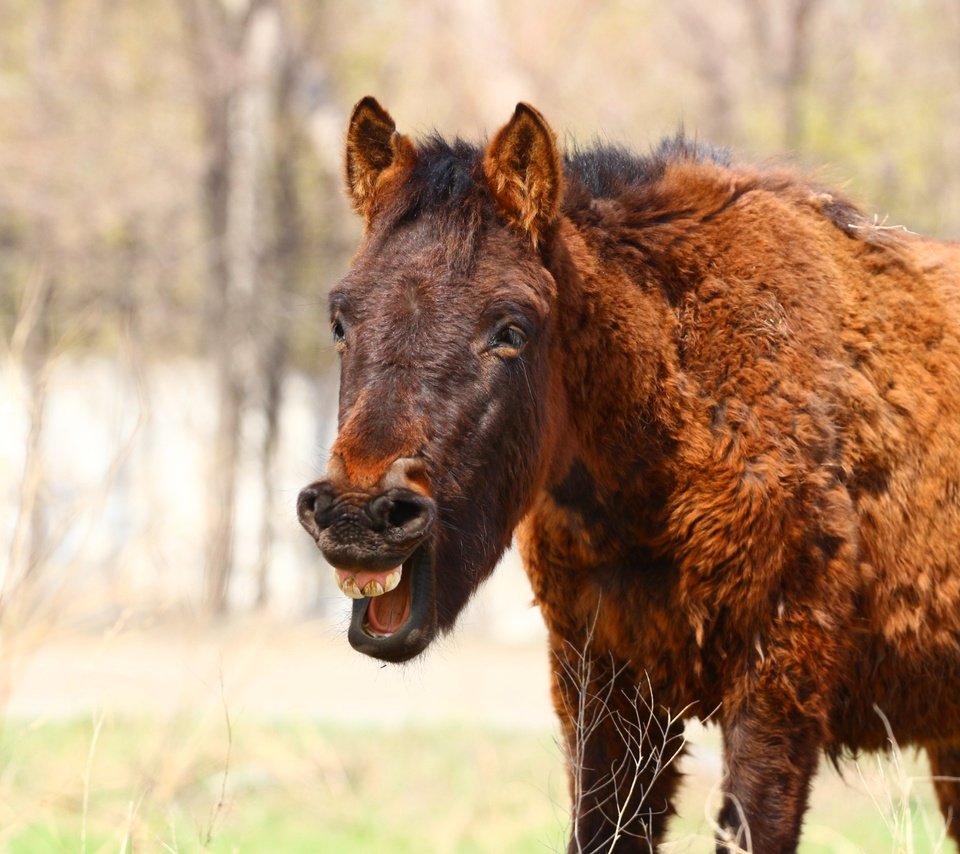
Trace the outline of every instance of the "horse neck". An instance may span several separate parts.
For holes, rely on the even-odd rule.
[[[676,317],[663,290],[644,282],[646,271],[613,261],[604,261],[572,223],[562,220],[548,262],[558,288],[552,362],[564,414],[556,420],[562,433],[554,442],[548,484],[563,481],[575,464],[584,467],[604,492],[643,498],[636,492],[662,491],[675,439],[685,418],[676,344]]]

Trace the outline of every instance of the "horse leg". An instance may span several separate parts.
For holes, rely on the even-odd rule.
[[[796,851],[810,786],[819,761],[822,728],[818,721],[806,719],[798,715],[784,716],[776,711],[776,698],[760,696],[751,700],[748,710],[742,710],[723,725],[725,772],[724,788],[725,800],[719,818],[718,852],[750,851],[759,854],[789,854]],[[764,708],[774,714],[762,715]]]
[[[665,832],[667,820],[673,814],[672,799],[680,778],[676,763],[683,748],[683,722],[664,719],[648,686],[639,687],[623,666],[611,659],[594,659],[571,649],[556,650],[553,686],[554,702],[563,727],[572,801],[572,826],[568,854],[602,851],[620,854],[635,852],[653,853]]]
[[[948,833],[960,848],[960,744],[953,745],[928,745],[926,749],[929,758],[933,783]]]
[[[798,607],[789,609],[756,642],[757,654],[731,683],[719,714],[723,734],[725,770],[724,789],[725,799],[719,820],[718,852],[750,851],[756,854],[792,854],[797,848],[811,784],[828,730],[829,673],[836,671],[823,668],[822,661],[838,662],[843,660],[842,634],[830,632],[814,613]]]

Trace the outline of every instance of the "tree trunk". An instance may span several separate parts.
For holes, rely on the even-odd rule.
[[[806,128],[803,97],[813,46],[810,37],[810,26],[819,0],[793,0],[788,5],[770,4],[762,0],[747,0],[746,5],[758,60],[767,78],[773,85],[775,95],[779,103],[783,146],[792,151],[801,151],[806,139]],[[783,27],[777,30],[773,16],[781,10]]]
[[[817,0],[795,0],[788,19],[787,61],[781,79],[781,96],[783,100],[783,108],[784,143],[788,150],[801,151],[806,140],[806,125],[803,98],[811,55],[810,24]]]
[[[207,345],[215,366],[217,418],[210,457],[206,534],[205,607],[214,614],[228,609],[230,583],[234,568],[235,513],[241,454],[241,436],[244,410],[255,391],[263,332],[261,304],[264,244],[269,222],[267,172],[273,149],[273,94],[280,34],[280,12],[273,0],[261,0],[229,5],[218,0],[180,0],[191,44],[208,152],[204,199],[210,250],[210,299],[208,303]]]
[[[733,141],[734,117],[734,99],[730,83],[728,62],[731,56],[731,52],[728,40],[724,39],[717,23],[703,15],[702,9],[697,3],[685,3],[675,7],[685,36],[683,42],[691,47],[687,60],[695,71],[703,94],[702,111],[707,138],[728,144]]]
[[[276,462],[279,439],[279,421],[283,398],[283,383],[287,366],[291,320],[290,300],[300,275],[304,249],[302,211],[297,171],[301,155],[301,139],[293,109],[292,98],[303,57],[288,51],[276,92],[276,136],[273,163],[273,246],[271,274],[263,279],[264,319],[267,323],[260,355],[260,373],[263,392],[262,407],[265,422],[260,461],[260,474],[263,503],[257,565],[257,607],[264,607],[270,599],[269,575],[275,538],[276,498]]]
[[[30,424],[26,442],[18,508],[11,545],[9,565],[3,579],[0,600],[5,606],[14,590],[39,572],[47,551],[46,476],[42,449],[49,364],[52,347],[51,317],[56,295],[56,275],[50,264],[55,253],[51,235],[54,227],[42,212],[33,224],[32,252],[36,259],[35,271],[28,283],[21,305],[11,344],[13,361],[21,364],[27,393]],[[43,0],[34,58],[31,70],[36,94],[37,126],[40,132],[56,123],[54,92],[56,87],[57,53],[62,15],[62,0]]]
[[[49,318],[55,294],[53,275],[41,260],[26,292],[14,332],[11,350],[14,361],[21,364],[28,402],[29,427],[25,449],[18,508],[11,545],[9,566],[3,580],[3,597],[4,603],[17,588],[37,573],[43,561],[47,545],[46,518],[44,503],[46,475],[42,449],[51,340]],[[45,239],[40,236],[41,247]]]

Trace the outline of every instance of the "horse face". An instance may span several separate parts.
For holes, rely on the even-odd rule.
[[[339,430],[326,477],[303,490],[298,501],[299,518],[336,571],[341,590],[356,600],[348,639],[357,650],[384,660],[403,661],[420,653],[440,631],[450,628],[472,593],[494,568],[535,489],[549,432],[551,308],[555,298],[555,283],[541,262],[528,229],[518,228],[499,210],[476,153],[443,151],[406,150],[407,170],[364,202],[369,231],[350,271],[330,294],[331,332],[341,358]],[[348,182],[355,177],[348,140]],[[423,202],[432,192],[439,202]]]

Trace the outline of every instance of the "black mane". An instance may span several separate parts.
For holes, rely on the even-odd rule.
[[[648,154],[638,154],[621,145],[597,143],[588,148],[580,148],[574,142],[564,156],[564,166],[568,180],[573,180],[596,198],[610,198],[629,188],[653,183],[661,178],[668,163],[680,160],[699,162],[708,161],[724,166],[732,164],[729,151],[689,139],[681,133],[665,138]],[[467,203],[476,193],[476,183],[482,181],[482,147],[457,138],[449,142],[436,133],[418,143],[418,159],[409,183],[414,195],[405,214],[450,206],[458,208]]]
[[[711,146],[686,138],[682,131],[673,136],[662,139],[649,155],[639,155],[622,146],[599,143],[588,149],[581,149],[574,145],[565,155],[565,167],[568,178],[573,178],[595,198],[612,198],[629,188],[648,185],[660,179],[668,163],[683,160],[698,162],[709,161],[724,166],[732,165],[728,150]]]
[[[416,162],[404,188],[387,215],[389,233],[395,227],[422,217],[429,217],[446,236],[452,264],[461,268],[469,266],[482,225],[495,216],[490,192],[487,188],[482,169],[483,148],[458,138],[450,142],[435,133],[418,142]],[[563,156],[568,188],[568,202],[575,197],[582,203],[585,195],[594,198],[612,198],[633,188],[651,185],[661,178],[667,165],[678,160],[709,161],[724,165],[731,164],[728,152],[687,139],[682,132],[663,140],[648,155],[639,155],[622,146],[598,143],[584,150],[573,144]]]

